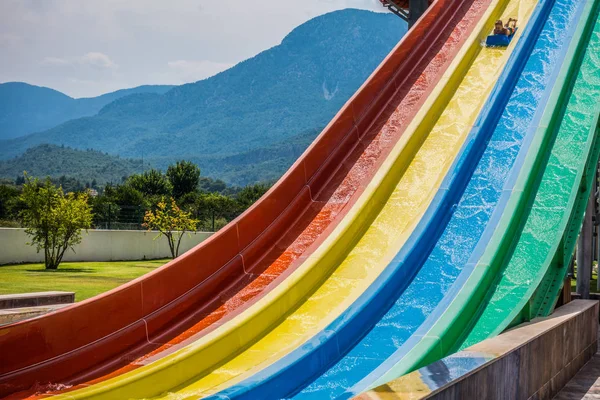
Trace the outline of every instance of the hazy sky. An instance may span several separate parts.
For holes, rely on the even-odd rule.
[[[384,12],[378,0],[305,0],[299,1],[249,0],[0,0],[0,82],[21,81],[54,88],[74,97],[93,96],[123,88],[147,84],[178,84],[196,81],[212,75],[279,43],[293,28],[314,17],[331,11],[351,7]]]

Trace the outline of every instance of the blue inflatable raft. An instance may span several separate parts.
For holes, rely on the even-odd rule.
[[[486,40],[486,46],[491,47],[507,47],[510,43],[511,42],[514,35],[518,29],[519,28],[516,28],[513,33],[512,35],[506,35],[502,34],[498,35],[489,35]]]

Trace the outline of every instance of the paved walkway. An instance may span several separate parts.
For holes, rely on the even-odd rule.
[[[600,346],[598,351],[593,357],[568,383],[554,398],[553,400],[600,400]]]

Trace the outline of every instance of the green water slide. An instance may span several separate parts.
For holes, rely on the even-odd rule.
[[[499,227],[491,240],[481,261],[480,273],[473,276],[478,282],[483,301],[467,306],[472,317],[456,341],[454,350],[462,349],[501,332],[508,327],[540,315],[547,315],[552,312],[562,285],[575,244],[594,179],[600,148],[599,136],[600,94],[600,21],[598,17],[599,1],[588,1],[579,26],[575,33],[567,59],[558,79],[527,160],[518,178],[517,188],[510,200]]]

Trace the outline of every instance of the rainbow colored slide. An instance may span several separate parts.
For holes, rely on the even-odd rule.
[[[553,311],[582,219],[600,149],[597,138],[600,109],[600,0],[436,0],[309,148],[271,190],[249,210],[203,244],[156,271],[112,291],[45,316],[0,327],[0,398],[118,399],[131,398],[216,399],[349,398],[367,391],[370,398],[393,389],[385,383],[446,355],[498,333],[512,325]],[[508,48],[487,48],[482,43],[497,19],[518,18],[520,27]]]

